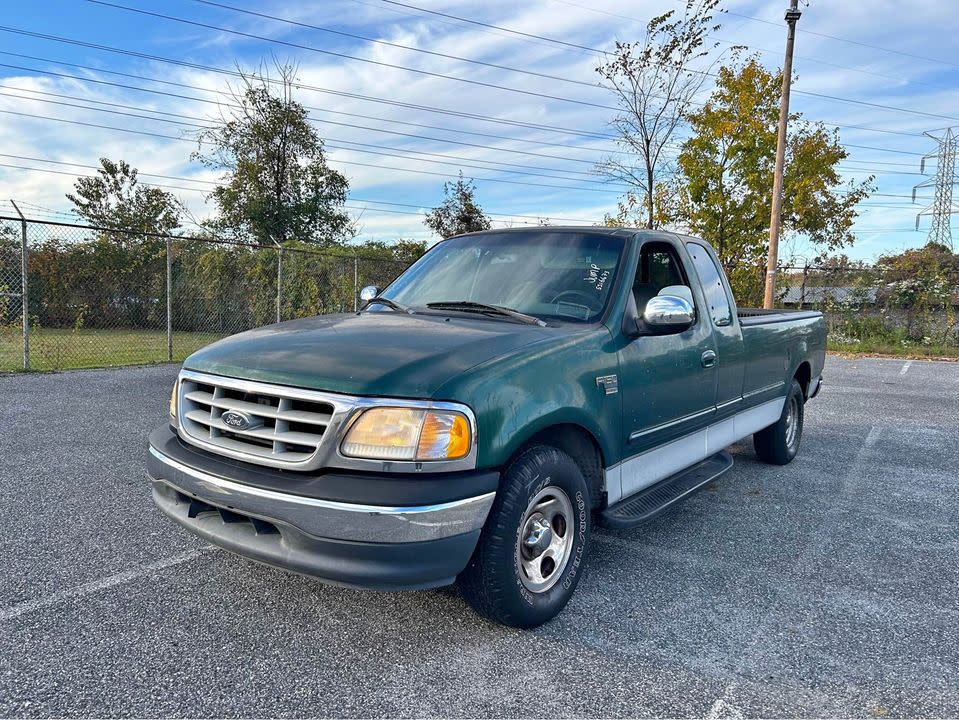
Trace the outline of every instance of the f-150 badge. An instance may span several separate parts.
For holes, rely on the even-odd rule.
[[[618,376],[614,374],[612,375],[600,376],[596,377],[596,386],[604,388],[606,395],[616,394],[618,391]]]

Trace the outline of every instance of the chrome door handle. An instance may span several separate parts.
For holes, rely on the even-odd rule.
[[[711,350],[708,350],[702,353],[701,360],[702,366],[705,368],[710,368],[715,365],[717,360],[717,356],[715,352]]]

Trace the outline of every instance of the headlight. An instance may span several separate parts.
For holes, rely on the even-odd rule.
[[[465,415],[456,411],[390,407],[367,409],[352,425],[341,446],[342,454],[351,457],[381,460],[425,461],[452,460],[462,458],[469,454],[472,442],[470,423]]]
[[[179,380],[176,380],[173,386],[169,403],[169,411],[171,422],[175,423],[177,416],[177,400]]]

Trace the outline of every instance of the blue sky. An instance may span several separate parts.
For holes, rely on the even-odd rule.
[[[0,31],[0,166],[0,182],[0,212],[9,212],[6,198],[18,199],[35,216],[63,220],[73,174],[84,173],[102,156],[125,159],[145,173],[191,180],[143,177],[144,181],[193,189],[172,189],[199,219],[211,211],[202,194],[217,177],[189,159],[193,146],[184,135],[219,113],[215,104],[232,80],[221,73],[165,62],[161,58],[221,69],[248,68],[276,59],[298,63],[298,82],[314,89],[296,91],[328,143],[330,163],[350,178],[350,210],[357,216],[361,239],[431,238],[421,214],[441,200],[443,180],[459,171],[476,178],[479,202],[501,225],[534,222],[537,216],[559,221],[595,222],[614,209],[622,188],[602,183],[590,168],[615,146],[607,138],[612,99],[595,85],[598,50],[641,38],[644,23],[655,14],[681,6],[678,0],[533,0],[529,2],[405,0],[403,4],[374,0],[328,0],[321,2],[222,0],[222,4],[383,41],[527,71],[516,72],[347,37],[188,0],[115,0],[114,7],[80,0],[46,0],[42,3],[6,3],[1,26],[60,39]],[[922,132],[959,124],[959,30],[956,0],[874,0],[868,3],[812,0],[799,23],[792,108],[811,119],[837,125],[850,154],[842,169],[848,179],[876,174],[877,193],[862,205],[852,256],[863,259],[925,242],[929,218],[913,233],[915,215],[925,202],[910,203],[911,186],[921,181],[919,158],[935,146]],[[750,46],[771,69],[782,63],[784,1],[730,0],[715,41]],[[296,47],[132,12],[115,6],[126,6],[306,47]],[[410,5],[563,41],[562,45],[419,11]],[[799,257],[812,254],[800,237],[785,247]],[[133,57],[90,44],[155,56]],[[475,84],[505,85],[528,94]],[[29,171],[22,167],[43,168],[65,174]],[[400,65],[420,72],[390,68],[376,63]],[[469,83],[424,74],[453,75]]]

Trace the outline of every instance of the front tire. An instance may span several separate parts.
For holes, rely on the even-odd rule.
[[[535,627],[555,617],[569,601],[584,571],[590,528],[590,501],[588,487],[580,469],[566,453],[550,446],[533,445],[521,452],[507,469],[473,557],[459,579],[465,599],[481,615],[506,625],[523,628]]]
[[[754,434],[754,449],[761,460],[770,464],[785,465],[792,461],[798,452],[802,435],[804,416],[804,404],[805,400],[802,388],[799,382],[793,379],[779,420],[774,424]]]

